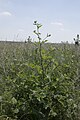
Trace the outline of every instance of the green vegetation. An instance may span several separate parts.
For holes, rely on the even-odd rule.
[[[39,42],[31,43],[10,43],[0,42],[0,120],[80,120],[80,51],[80,46],[76,47],[75,45],[65,44],[51,44],[45,42],[47,42],[47,38],[51,36],[52,35],[47,34],[47,36],[43,39],[41,38],[41,34],[39,30],[42,26],[42,25],[37,23],[35,20],[34,24],[37,28],[34,32],[37,36]]]

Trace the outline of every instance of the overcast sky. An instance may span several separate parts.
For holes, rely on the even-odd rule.
[[[50,33],[52,35],[51,38],[48,39],[50,43],[51,42],[58,42],[65,41],[74,42],[73,38],[76,37],[76,34],[80,34],[80,0],[0,0],[0,40],[24,40],[29,36],[30,36],[36,40],[34,35],[32,31],[36,28],[33,26],[33,22],[36,20],[43,25],[42,30],[41,28],[42,36],[44,36],[45,37],[47,33]]]

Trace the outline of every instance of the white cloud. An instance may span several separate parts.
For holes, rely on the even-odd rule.
[[[24,32],[24,29],[18,29],[18,32]]]
[[[63,23],[59,22],[53,22],[51,23],[52,25],[63,26]]]
[[[64,31],[64,28],[59,29],[62,31]]]
[[[57,29],[55,30],[61,31],[65,31],[64,24],[61,22],[51,22],[51,25],[55,25],[53,26]]]
[[[0,16],[12,16],[12,14],[10,12],[6,11],[2,12],[0,12]]]

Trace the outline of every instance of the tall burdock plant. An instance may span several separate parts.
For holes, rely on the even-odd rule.
[[[42,79],[44,79],[45,75],[44,67],[43,62],[42,49],[42,44],[47,42],[47,38],[51,36],[51,34],[46,34],[48,35],[44,38],[41,38],[40,28],[43,26],[36,21],[34,21],[33,25],[37,26],[36,27],[36,31],[35,29],[34,32],[37,36],[39,45],[39,58],[40,64],[42,71]]]

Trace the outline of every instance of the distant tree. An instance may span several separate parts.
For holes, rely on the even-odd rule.
[[[26,39],[28,40],[25,40],[25,43],[31,43],[32,40],[30,36]]]
[[[31,39],[32,40],[30,36],[29,36],[27,40],[28,40],[28,43],[31,43]]]
[[[77,38],[75,39],[74,37],[75,45],[79,46],[79,40],[80,42],[79,38],[79,34],[77,34]]]

